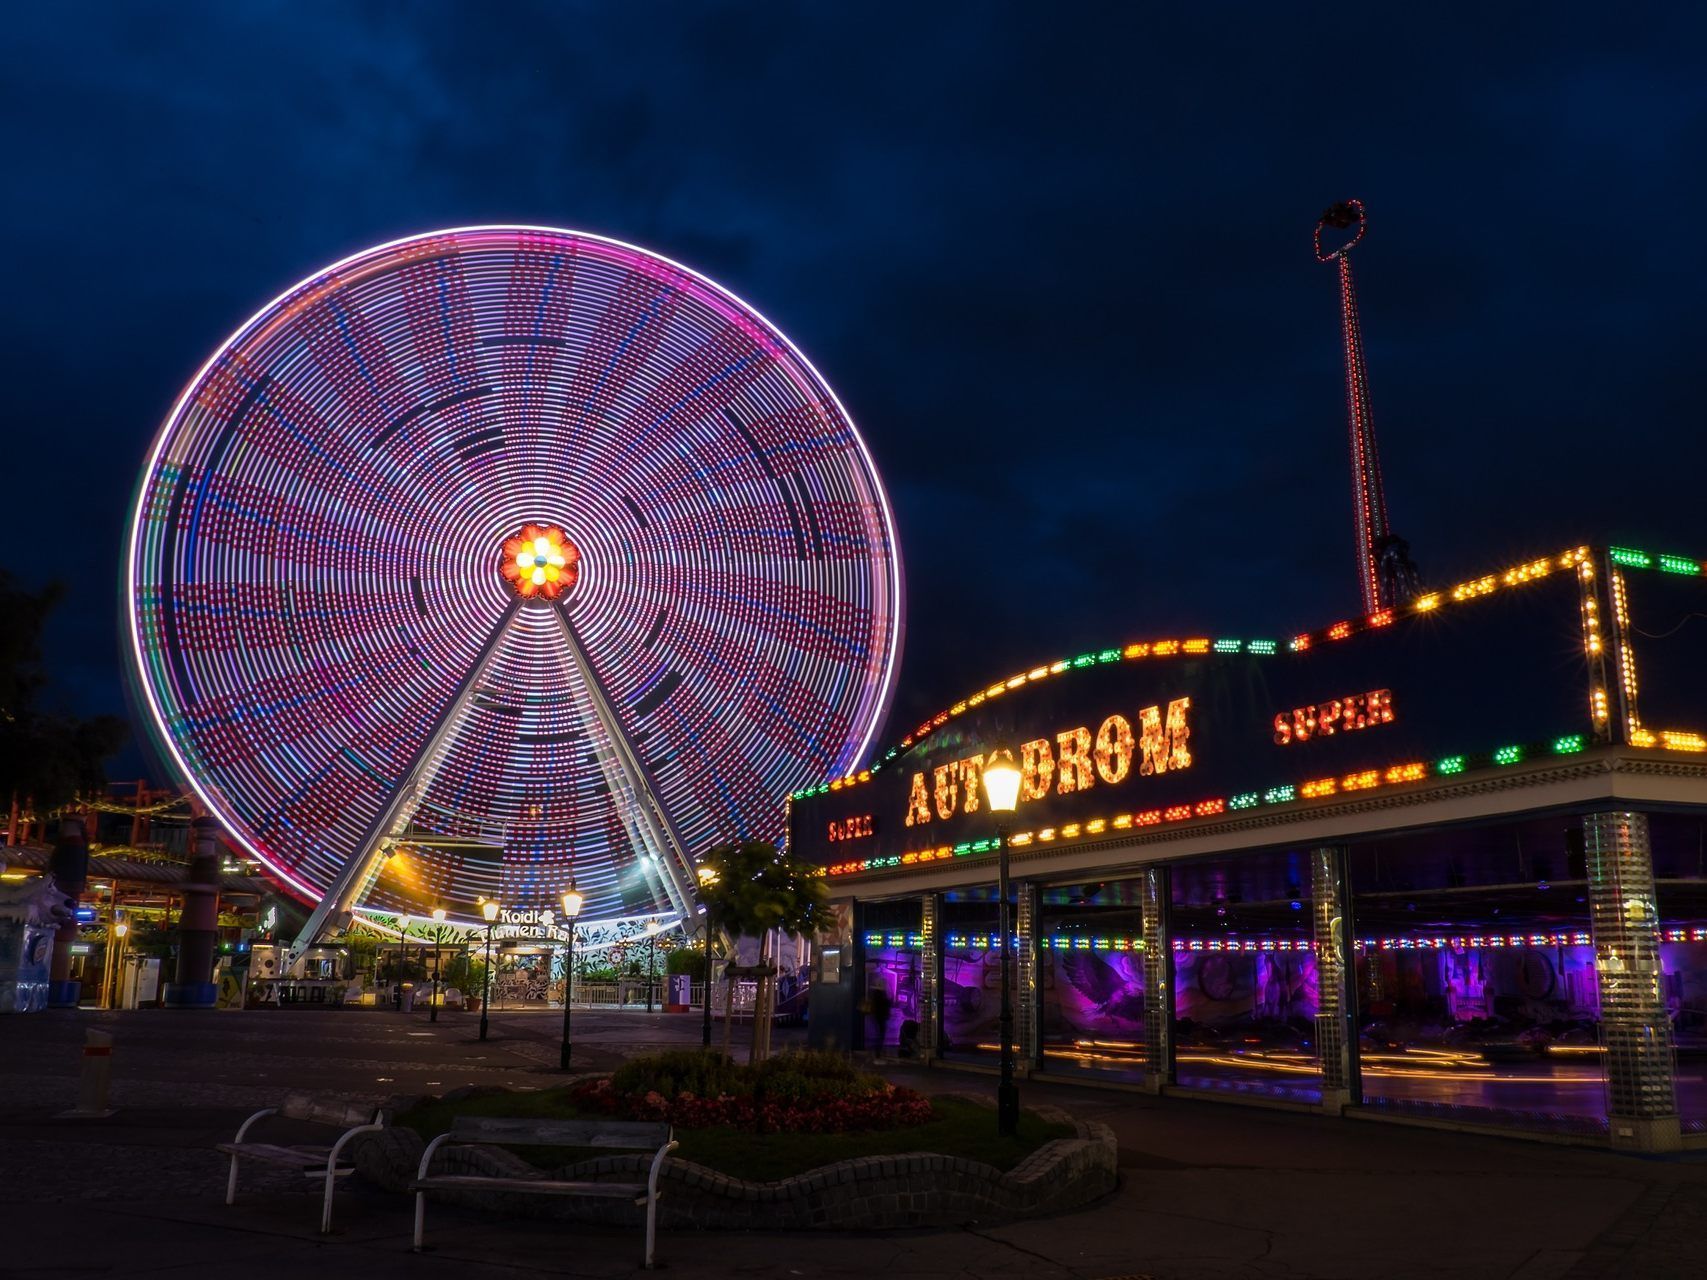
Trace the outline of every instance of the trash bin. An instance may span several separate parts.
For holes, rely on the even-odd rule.
[[[404,982],[402,986],[400,1008],[402,1013],[412,1013],[415,997],[415,985],[410,982]]]

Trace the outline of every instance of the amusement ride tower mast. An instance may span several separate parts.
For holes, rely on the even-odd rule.
[[[1418,571],[1410,559],[1408,544],[1390,530],[1380,464],[1369,399],[1367,370],[1349,253],[1363,238],[1367,227],[1365,206],[1357,199],[1332,204],[1319,218],[1314,235],[1315,254],[1319,262],[1337,261],[1340,284],[1359,577],[1365,614],[1408,601],[1418,591]],[[1356,230],[1349,240],[1324,253],[1323,229]]]

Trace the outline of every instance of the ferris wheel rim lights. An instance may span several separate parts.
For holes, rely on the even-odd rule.
[[[714,296],[728,297],[781,339],[792,357],[803,364],[833,400],[861,452],[871,455],[863,434],[832,385],[783,330],[756,307],[694,269],[662,253],[617,238],[582,230],[521,223],[479,223],[451,227],[397,237],[352,253],[294,283],[257,310],[216,348],[179,393],[152,441],[139,486],[154,472],[170,439],[172,425],[178,421],[192,395],[222,359],[272,313],[316,279],[332,276],[354,263],[423,239],[486,232],[520,232],[584,239],[657,260],[701,283]],[[904,576],[898,554],[890,557],[890,591],[894,604],[890,628],[892,650],[899,652],[904,616]],[[855,758],[868,756],[894,698],[894,663],[889,664],[875,715]],[[140,501],[134,502],[127,539],[127,581],[135,581],[143,513]],[[894,510],[881,474],[873,467],[870,474],[882,508],[884,524],[892,531],[895,527]],[[136,595],[129,592],[126,615],[134,646],[139,639]],[[163,714],[144,681],[152,712],[157,718]],[[177,760],[188,778],[194,776],[181,759]],[[197,783],[191,784],[203,801],[208,800]]]
[[[157,549],[149,544],[151,496],[175,442],[195,429],[185,422],[227,363],[283,333],[288,340],[300,337],[288,328],[325,297],[357,290],[371,280],[410,264],[398,251],[439,240],[472,260],[507,237],[518,260],[529,250],[565,253],[576,271],[585,263],[635,275],[676,292],[749,342],[770,375],[783,379],[804,399],[817,400],[833,417],[839,453],[854,459],[874,530],[868,549],[872,628],[863,668],[853,668],[838,687],[860,690],[839,754],[856,760],[871,752],[893,699],[904,620],[903,577],[892,504],[864,437],[835,390],[787,334],[750,303],[702,273],[654,250],[598,233],[526,223],[476,223],[401,236],[353,252],[306,275],[253,312],[216,347],[179,392],[153,436],[127,526],[125,615],[130,641],[130,665],[162,747],[196,796],[221,819],[230,837],[296,893],[313,900],[324,891],[310,871],[274,853],[232,814],[222,778],[205,778],[171,724],[191,708],[166,675],[153,671],[145,632],[144,561],[152,574]],[[498,570],[488,580],[507,595],[559,601],[586,582],[586,547],[569,537],[550,510],[540,510],[530,521],[561,536],[541,563],[523,566],[519,553],[500,551]],[[173,579],[171,570],[159,570],[169,586],[198,585],[186,569]],[[788,788],[772,798],[780,815]],[[806,478],[790,475],[805,499]],[[176,607],[171,601],[155,606],[163,612]]]

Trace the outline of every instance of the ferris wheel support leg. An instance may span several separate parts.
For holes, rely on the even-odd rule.
[[[404,827],[435,778],[446,748],[453,742],[463,716],[502,641],[523,605],[519,597],[510,604],[490,635],[425,742],[417,752],[383,808],[365,834],[356,857],[352,858],[328,890],[290,946],[287,967],[293,966],[323,932],[347,918],[376,875],[387,848]]]
[[[675,909],[682,914],[685,927],[690,927],[697,917],[693,884],[693,864],[685,845],[673,825],[648,772],[625,733],[599,675],[590,664],[565,606],[561,603],[554,609],[573,660],[583,675],[594,714],[608,740],[615,763],[636,798],[637,818],[658,856],[654,861],[663,874],[664,888]]]

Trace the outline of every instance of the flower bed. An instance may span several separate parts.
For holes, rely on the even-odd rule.
[[[633,1120],[666,1121],[683,1130],[726,1126],[755,1132],[844,1133],[891,1129],[925,1124],[934,1117],[930,1101],[916,1091],[892,1085],[880,1077],[856,1071],[838,1055],[809,1052],[782,1054],[756,1067],[741,1067],[722,1055],[686,1051],[653,1055],[631,1061],[610,1077],[581,1083],[570,1090],[569,1103],[580,1111]]]

